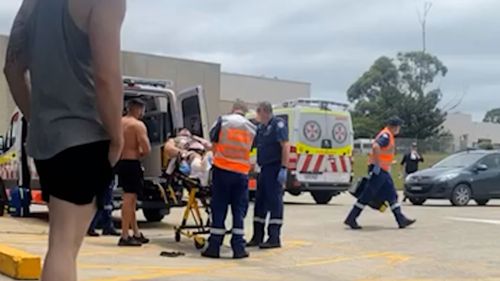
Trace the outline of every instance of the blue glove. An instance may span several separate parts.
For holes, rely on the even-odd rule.
[[[179,167],[179,171],[184,174],[187,175],[189,175],[191,171],[191,167],[190,166],[187,162],[183,161],[183,163],[182,161]]]
[[[280,184],[283,185],[286,183],[287,179],[288,170],[284,167],[280,169],[277,179]]]
[[[379,175],[381,171],[381,169],[379,165],[374,165],[372,170],[372,174],[377,175]]]

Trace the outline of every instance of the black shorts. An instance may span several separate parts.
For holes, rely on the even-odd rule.
[[[116,172],[118,176],[118,187],[121,187],[125,193],[132,193],[141,196],[144,184],[143,182],[144,180],[143,170],[140,160],[120,160],[116,167]]]
[[[101,196],[111,183],[112,179],[112,168],[108,159],[109,145],[109,141],[103,141],[72,147],[61,152],[52,158],[45,160],[35,160],[36,167],[39,175],[43,200],[48,203],[50,196],[72,203],[79,205],[86,205],[91,203],[97,196]]]

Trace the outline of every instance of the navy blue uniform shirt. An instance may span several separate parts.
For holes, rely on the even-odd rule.
[[[257,162],[260,167],[272,165],[281,165],[282,155],[282,150],[281,143],[288,141],[288,130],[287,125],[283,119],[277,117],[273,117],[270,121],[267,126],[262,124],[258,126],[257,134],[255,140],[255,145],[257,149]]]

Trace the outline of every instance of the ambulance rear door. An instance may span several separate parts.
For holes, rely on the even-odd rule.
[[[189,129],[193,135],[205,138],[208,138],[208,116],[205,97],[201,85],[196,87],[190,88],[177,93],[177,101],[178,127],[183,127]]]
[[[352,153],[352,142],[350,119],[344,118],[337,119],[337,115],[331,111],[322,109],[305,107],[300,109],[298,114],[296,138],[297,159],[296,176],[298,182],[314,185],[344,185],[350,183],[351,177],[351,169],[350,153]],[[344,149],[349,142],[351,144],[350,149]]]

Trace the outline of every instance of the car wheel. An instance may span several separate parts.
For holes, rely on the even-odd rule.
[[[143,212],[144,216],[148,222],[158,222],[162,221],[165,216],[163,213],[161,209],[143,209]]]
[[[491,200],[487,199],[475,199],[475,200],[477,204],[477,205],[482,206],[488,205],[486,204]]]
[[[456,186],[453,191],[450,199],[451,203],[455,206],[467,206],[470,201],[472,197],[472,193],[471,189],[468,185],[464,184],[459,184],[461,185]]]
[[[311,192],[313,198],[317,204],[324,205],[328,204],[331,200],[335,193],[327,191],[313,191],[315,192]]]
[[[409,198],[409,201],[414,205],[419,206],[423,205],[426,201],[426,199],[424,198]]]

